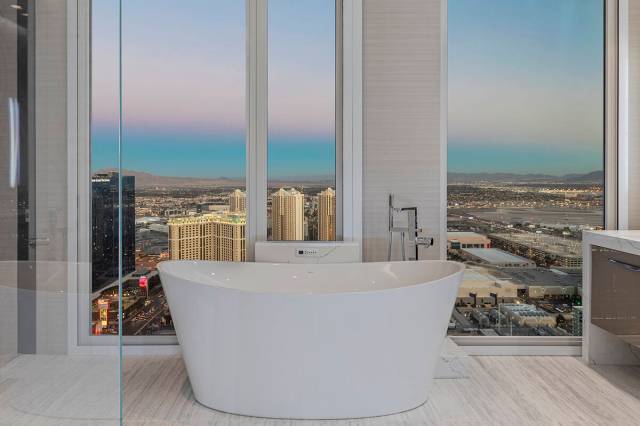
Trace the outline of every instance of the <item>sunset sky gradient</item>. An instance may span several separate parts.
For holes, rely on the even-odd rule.
[[[590,172],[603,169],[603,0],[449,0],[448,5],[449,119],[449,170],[455,172],[497,172],[562,174]]]
[[[166,0],[144,0],[124,0],[122,29],[123,105],[123,167],[161,175],[205,177],[243,177],[245,173],[245,16],[244,0],[191,0],[178,3]],[[269,7],[269,178],[327,177],[335,175],[335,2],[331,0],[270,0]],[[118,0],[93,1],[92,79],[92,166],[94,170],[117,165],[118,71]]]
[[[579,173],[603,169],[603,0],[449,0],[449,24],[449,171],[460,172]],[[240,0],[191,0],[180,2],[165,0],[123,0],[123,167],[168,176],[219,177],[244,177],[245,171],[245,2]],[[335,57],[335,13],[333,0],[269,0],[269,178],[327,177],[335,174]],[[92,169],[117,166],[118,70],[118,0],[93,1],[92,58]]]

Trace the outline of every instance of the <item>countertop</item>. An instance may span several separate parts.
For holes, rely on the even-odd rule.
[[[617,365],[640,365],[640,358],[629,343],[629,335],[626,341],[619,336],[614,335],[591,323],[591,301],[592,255],[591,246],[596,246],[640,256],[640,230],[633,230],[629,231],[584,231],[583,236],[583,344],[582,353],[584,361],[590,364]]]
[[[624,231],[618,230],[610,230],[606,231],[585,231],[583,234],[583,240],[584,244],[600,246],[628,253],[640,255],[640,230],[628,230]]]

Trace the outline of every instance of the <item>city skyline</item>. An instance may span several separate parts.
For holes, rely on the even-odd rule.
[[[123,222],[128,225],[123,235],[125,250],[122,274],[123,335],[152,334],[174,334],[173,324],[157,268],[158,263],[167,260],[201,260],[242,262],[246,260],[246,192],[236,187],[157,187],[135,188],[135,177],[124,173],[123,178],[128,184],[125,199],[132,201],[123,212]],[[117,201],[117,172],[92,174],[94,198],[92,213],[93,222],[92,285],[92,316],[91,329],[93,334],[118,334],[119,277],[118,272],[117,245],[112,242],[117,235],[117,224],[113,217],[118,212],[113,203]],[[328,187],[320,191],[316,187],[306,194],[294,189],[282,189],[268,196],[268,203],[276,218],[272,221],[282,230],[275,240],[335,240],[335,189]],[[283,200],[282,207],[278,213],[278,193],[296,200]],[[101,253],[105,245],[113,248]]]

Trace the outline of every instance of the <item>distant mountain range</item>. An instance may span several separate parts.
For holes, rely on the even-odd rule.
[[[542,174],[526,174],[504,173],[458,173],[452,172],[448,173],[448,183],[455,183],[492,182],[535,183],[582,183],[587,184],[604,182],[604,171],[594,171],[586,174],[570,174],[558,176]]]
[[[448,173],[448,183],[455,183],[493,182],[514,183],[580,183],[585,184],[600,183],[604,182],[604,171],[595,171],[584,174],[570,174],[558,176],[543,174],[488,173],[458,173],[454,172]],[[167,188],[190,187],[245,187],[245,178],[230,178],[224,177],[214,178],[180,177],[163,176],[132,170],[124,170],[124,175],[135,176],[136,188]],[[269,182],[270,186],[275,187],[305,186],[309,187],[334,186],[333,179],[323,176],[314,177],[283,179]],[[112,169],[103,169],[96,173],[101,173],[113,171]]]
[[[229,178],[225,177],[213,178],[183,177],[177,177],[163,176],[132,170],[125,169],[122,174],[128,176],[135,176],[135,188],[151,188],[208,187],[245,187],[245,182],[244,178]],[[308,177],[303,179],[297,179],[277,180],[269,182],[270,186],[280,186],[287,187],[294,186],[298,187],[303,186],[309,187],[330,186],[334,186],[333,180],[326,177]],[[115,171],[114,169],[103,169],[95,173],[103,173]]]

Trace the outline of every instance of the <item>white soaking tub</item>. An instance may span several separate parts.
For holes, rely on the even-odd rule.
[[[325,264],[279,264],[194,261],[169,261],[160,263],[159,269],[194,395],[202,405],[225,412],[261,417],[307,419],[327,419],[378,416],[404,411],[422,405],[426,400],[464,268],[462,264],[444,261]]]

